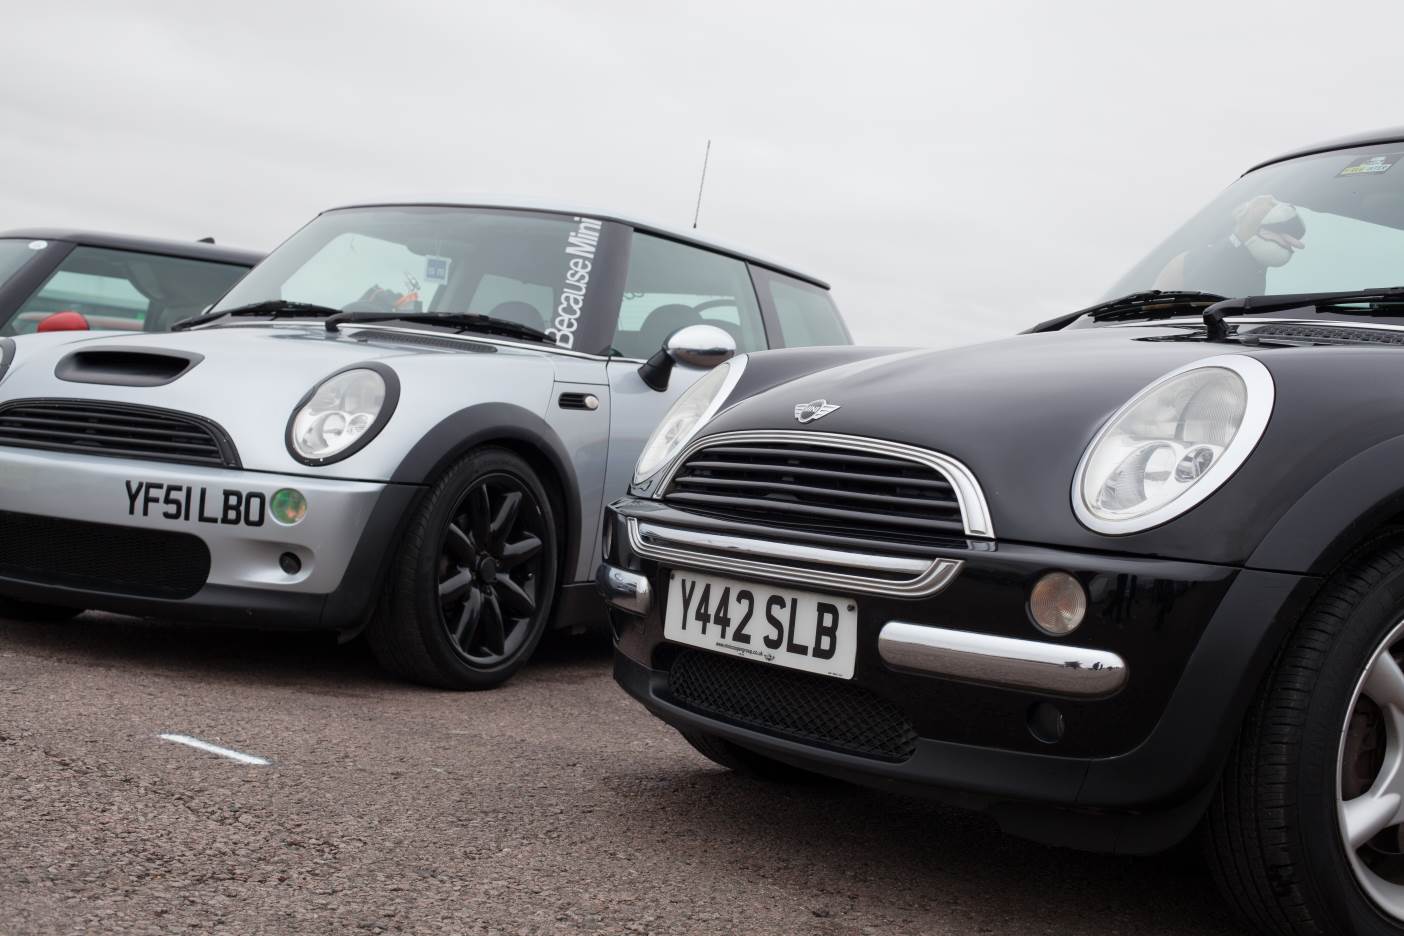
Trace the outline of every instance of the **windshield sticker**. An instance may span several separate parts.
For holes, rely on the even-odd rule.
[[[1388,171],[1404,154],[1394,153],[1390,154],[1366,156],[1357,158],[1339,172],[1337,177],[1373,174],[1380,174]]]
[[[446,284],[448,280],[451,261],[448,257],[426,256],[425,261],[424,284]]]
[[[560,347],[572,348],[580,314],[588,288],[591,272],[603,222],[593,219],[576,217],[577,228],[569,234],[564,252],[568,259],[567,268],[553,326],[546,331]]]
[[[43,240],[35,240],[28,243],[28,248],[32,251],[40,251],[46,249],[48,245],[48,242]]]

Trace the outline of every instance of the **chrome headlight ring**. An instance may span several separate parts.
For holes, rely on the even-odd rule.
[[[1275,402],[1275,386],[1269,371],[1258,359],[1234,353],[1205,358],[1164,374],[1132,397],[1106,421],[1083,453],[1072,483],[1072,506],[1079,521],[1090,530],[1107,535],[1126,535],[1159,526],[1187,512],[1223,486],[1251,455],[1266,429]]]

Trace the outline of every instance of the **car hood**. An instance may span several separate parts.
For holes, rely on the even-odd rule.
[[[251,325],[159,334],[48,333],[17,337],[15,359],[0,381],[0,403],[23,398],[91,399],[158,407],[195,414],[218,423],[232,438],[245,468],[293,473],[310,471],[288,454],[283,436],[294,407],[319,382],[336,371],[362,363],[381,362],[400,378],[400,398],[394,414],[374,442],[345,460],[314,470],[320,475],[374,479],[388,478],[408,447],[448,414],[483,400],[516,404],[539,415],[545,411],[554,377],[553,356],[527,348],[366,329],[327,333],[320,322],[313,326],[302,324]],[[156,384],[140,363],[133,369],[130,363],[134,353],[151,362],[190,360],[194,363],[172,380]],[[100,373],[109,363],[116,364],[117,377]],[[85,365],[75,372],[71,365],[76,359]]]
[[[1352,454],[1404,430],[1395,401],[1404,393],[1404,349],[1373,347],[1255,347],[1237,343],[1210,343],[1177,327],[1145,326],[1095,328],[1017,336],[985,344],[941,350],[895,350],[864,360],[776,380],[758,372],[749,392],[743,377],[735,403],[707,426],[705,434],[764,428],[833,433],[897,441],[944,453],[964,463],[979,481],[989,505],[996,536],[999,540],[1242,564],[1278,516],[1319,478]],[[1099,535],[1081,526],[1072,510],[1072,480],[1082,454],[1101,425],[1136,392],[1175,368],[1222,354],[1250,355],[1264,362],[1274,379],[1276,401],[1267,432],[1247,464],[1225,485],[1194,509],[1158,529],[1122,536]],[[838,408],[805,425],[796,422],[795,405],[823,399]]]

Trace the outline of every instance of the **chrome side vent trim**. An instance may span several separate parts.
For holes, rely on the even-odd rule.
[[[594,411],[598,409],[600,405],[599,399],[595,394],[579,392],[566,392],[559,395],[558,404],[561,409],[572,410]]]
[[[636,553],[674,567],[685,567],[711,572],[728,572],[742,577],[793,585],[804,584],[829,592],[874,594],[903,599],[925,598],[941,591],[958,575],[963,562],[938,556],[930,559],[864,553],[706,532],[639,522],[638,518],[628,518],[630,545]]]

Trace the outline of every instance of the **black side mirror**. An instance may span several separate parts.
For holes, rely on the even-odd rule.
[[[670,335],[661,349],[640,366],[639,373],[646,385],[659,392],[667,389],[673,367],[678,364],[699,368],[711,368],[732,358],[736,353],[736,343],[731,334],[717,326],[705,324],[695,324],[681,328]]]

